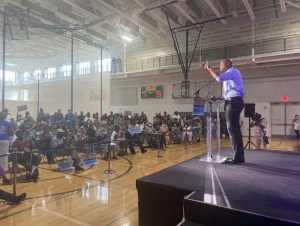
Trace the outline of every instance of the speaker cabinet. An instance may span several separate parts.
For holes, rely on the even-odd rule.
[[[244,113],[244,117],[253,117],[255,113],[255,104],[253,103],[245,103]]]

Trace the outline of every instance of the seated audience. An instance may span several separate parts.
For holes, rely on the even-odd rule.
[[[18,153],[17,156],[17,163],[23,166],[27,171],[26,179],[31,180],[37,181],[39,174],[38,167],[41,161],[41,157],[36,154],[31,152],[31,148],[30,139],[24,137],[24,132],[21,130],[16,130],[15,134],[17,138],[13,143],[12,148],[17,149]]]
[[[129,130],[125,131],[125,139],[129,147],[129,149],[131,153],[132,154],[136,154],[136,152],[133,146],[133,144],[137,144],[140,148],[141,149],[141,153],[144,153],[148,151],[144,148],[144,147],[138,134],[134,134],[127,131]]]
[[[120,150],[118,154],[118,156],[126,155],[127,153],[127,147],[124,135],[120,130],[120,126],[117,125],[116,127],[115,125],[115,129],[112,133],[111,138],[111,142],[118,144]],[[113,154],[115,155],[115,150]]]

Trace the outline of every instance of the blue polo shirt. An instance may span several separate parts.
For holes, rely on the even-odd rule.
[[[226,72],[219,74],[217,78],[215,79],[219,82],[223,82],[223,90],[224,98],[237,97],[244,97],[244,88],[242,78],[242,76],[239,70],[238,70],[233,67],[230,67]]]
[[[10,134],[9,136],[9,132],[12,128],[12,127],[11,123],[4,120],[0,120],[0,141],[7,140],[9,140]]]

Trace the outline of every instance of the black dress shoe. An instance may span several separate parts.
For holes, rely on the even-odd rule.
[[[141,153],[146,153],[147,151],[148,150],[145,149],[141,150]]]
[[[241,164],[245,162],[245,159],[238,160],[238,159],[227,158],[225,161],[225,164]]]
[[[241,160],[236,161],[241,164],[241,163],[245,163],[245,159],[241,159]]]
[[[232,159],[228,158],[225,160],[225,164],[237,164],[237,162]]]
[[[85,169],[78,165],[75,165],[75,170],[77,171],[81,171]]]
[[[26,198],[26,193],[22,193],[21,195],[17,196],[15,203],[18,204],[21,202],[23,202]]]

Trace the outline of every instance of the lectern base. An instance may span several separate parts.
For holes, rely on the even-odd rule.
[[[199,159],[199,161],[206,162],[217,163],[221,163],[226,162],[224,161],[228,158],[227,157],[216,155],[218,156],[214,156],[208,157],[207,156]]]

